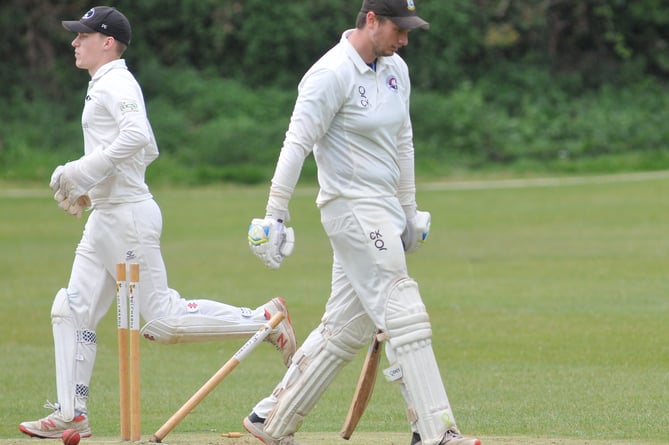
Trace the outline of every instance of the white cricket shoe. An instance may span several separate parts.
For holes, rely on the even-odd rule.
[[[281,353],[286,367],[290,366],[291,360],[297,348],[297,343],[295,334],[285,301],[282,297],[276,297],[264,305],[265,318],[269,320],[272,316],[278,312],[283,312],[285,317],[279,325],[266,337],[266,341],[274,345]]]
[[[294,441],[294,434],[289,435],[280,439],[276,439],[268,435],[264,430],[264,419],[258,417],[255,413],[251,413],[250,415],[244,418],[243,423],[244,428],[252,435],[266,445],[300,445]]]
[[[454,429],[449,429],[444,435],[439,445],[481,445],[481,440],[474,438],[463,437],[458,430]],[[422,441],[420,435],[414,431],[412,438],[411,445],[422,445]]]
[[[83,414],[77,415],[72,420],[68,421],[64,419],[61,413],[59,404],[48,402],[43,406],[54,411],[49,415],[39,420],[35,421],[22,422],[19,426],[20,431],[25,434],[32,437],[52,439],[60,439],[64,431],[68,429],[73,429],[77,430],[82,438],[90,437],[92,434],[87,416]]]

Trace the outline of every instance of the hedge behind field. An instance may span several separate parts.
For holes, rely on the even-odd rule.
[[[409,64],[413,81],[412,112],[420,170],[426,174],[447,174],[455,169],[526,168],[572,169],[577,168],[665,168],[669,136],[666,131],[669,69],[669,5],[659,0],[622,1],[577,0],[534,2],[451,0],[447,1],[416,1],[419,14],[431,23],[431,29],[411,31],[409,46],[400,52]],[[151,173],[155,178],[199,183],[220,180],[254,182],[268,180],[286,128],[300,77],[322,53],[338,41],[342,31],[353,26],[359,4],[348,0],[317,0],[306,2],[183,0],[109,1],[127,15],[133,25],[133,40],[125,58],[143,87],[152,122],[163,154]],[[55,164],[80,156],[82,147],[79,121],[88,75],[73,66],[72,34],[61,28],[60,20],[77,18],[97,2],[81,1],[31,1],[0,4],[1,85],[0,177],[15,179],[47,178]],[[307,164],[305,176],[310,177],[314,170]]]

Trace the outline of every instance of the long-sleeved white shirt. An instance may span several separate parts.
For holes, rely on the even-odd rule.
[[[91,189],[89,195],[94,205],[115,204],[140,201],[151,197],[145,178],[146,167],[158,156],[158,150],[154,135],[148,119],[142,91],[134,76],[129,72],[123,59],[119,59],[108,63],[98,69],[89,83],[82,115],[82,123],[85,155],[102,149],[115,166],[114,173]]]
[[[337,197],[354,198],[397,196],[403,206],[415,206],[414,155],[412,127],[409,114],[410,82],[407,65],[398,54],[377,59],[376,72],[366,64],[347,39],[350,30],[344,33],[339,43],[329,51],[309,69],[299,84],[297,99],[272,181],[267,211],[282,220],[287,216],[289,199],[299,178],[304,160],[313,150],[318,170],[319,192],[316,205],[320,206]]]

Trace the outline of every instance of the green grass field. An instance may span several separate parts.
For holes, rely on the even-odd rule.
[[[645,177],[625,176],[586,180],[419,184],[419,208],[432,211],[433,223],[428,245],[408,259],[411,275],[417,280],[432,319],[435,349],[459,426],[465,433],[479,436],[485,444],[616,444],[669,443],[669,173]],[[250,252],[245,241],[247,222],[263,213],[266,187],[222,186],[182,190],[162,188],[153,191],[164,212],[163,250],[171,285],[188,298],[214,298],[239,306],[258,306],[276,294],[286,297],[300,341],[318,322],[328,293],[331,255],[314,203],[315,188],[300,187],[290,205],[297,240],[295,252],[279,271],[269,271]],[[58,210],[46,186],[28,188],[5,184],[0,189],[0,269],[2,277],[0,324],[0,354],[2,358],[0,444],[33,443],[18,432],[18,423],[48,414],[41,406],[48,399],[55,401],[54,360],[49,312],[54,294],[66,284],[74,250],[84,224]],[[145,441],[236,351],[243,341],[167,346],[142,342],[142,428]],[[258,399],[269,393],[285,371],[278,353],[268,344],[262,344],[164,440],[169,443],[241,445],[257,443],[247,438],[226,440],[220,433],[241,430],[241,421]],[[338,438],[363,358],[364,352],[340,375],[305,422],[296,439],[312,444],[408,445],[410,437],[398,388],[379,379],[369,407],[350,443]],[[115,317],[113,308],[98,329],[98,355],[89,404],[93,437],[82,444],[116,442],[118,435],[118,404]]]

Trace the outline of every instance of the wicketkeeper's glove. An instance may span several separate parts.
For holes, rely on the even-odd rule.
[[[58,192],[60,188],[60,181],[62,173],[63,173],[64,167],[63,165],[58,165],[53,172],[50,181],[50,187],[54,192]]]
[[[82,217],[83,211],[91,207],[91,201],[88,195],[84,195],[79,197],[74,204],[70,204],[69,200],[65,196],[60,190],[55,193],[54,198],[58,202],[58,207],[67,213],[78,218]]]
[[[428,237],[431,223],[431,215],[429,212],[416,210],[413,215],[407,215],[407,224],[405,229],[401,236],[405,252],[410,253],[414,252],[422,246]]]
[[[253,253],[257,256],[271,269],[278,269],[285,257],[289,256],[292,252],[294,247],[295,238],[293,229],[284,225],[282,221],[267,217],[263,218],[265,219],[255,218],[251,221],[248,230],[248,243]]]
[[[54,171],[51,177],[50,183],[50,187],[55,191],[54,198],[58,204],[58,207],[67,213],[78,218],[82,216],[83,211],[91,207],[91,201],[88,195],[83,195],[77,198],[73,205],[68,198],[61,190],[61,178],[65,166],[59,165]]]

